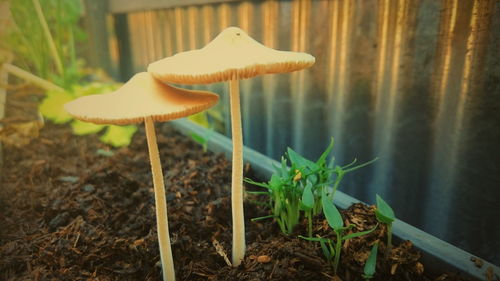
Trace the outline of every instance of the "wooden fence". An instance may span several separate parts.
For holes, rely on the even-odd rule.
[[[283,50],[305,51],[316,56],[317,65],[306,71],[255,78],[241,84],[245,144],[274,158],[278,158],[288,145],[309,157],[317,157],[333,135],[336,143],[334,151],[338,163],[347,163],[356,158],[363,161],[381,157],[374,165],[347,178],[341,190],[372,204],[376,193],[382,194],[395,208],[399,218],[468,250],[500,264],[500,226],[496,223],[500,209],[500,81],[500,2],[492,0],[351,0],[235,1],[86,0],[93,61],[124,80],[136,72],[144,70],[150,62],[179,52],[202,47],[227,26],[240,26],[264,45]],[[207,88],[220,94],[222,99],[219,109],[227,116],[227,90],[224,84],[197,87]]]

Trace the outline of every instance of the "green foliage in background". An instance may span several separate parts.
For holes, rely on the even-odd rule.
[[[111,92],[118,88],[120,84],[114,83],[88,82],[88,78],[101,76],[98,71],[85,70],[83,61],[77,59],[75,46],[87,37],[79,25],[82,9],[80,0],[9,0],[12,22],[7,28],[5,40],[0,41],[0,49],[6,49],[13,53],[17,65],[26,70],[61,87],[64,91],[49,90],[39,107],[41,114],[47,119],[57,124],[63,124],[70,123],[74,134],[81,135],[104,132],[100,139],[105,143],[116,147],[129,145],[133,135],[137,130],[137,126],[125,126],[97,125],[76,120],[64,110],[63,105],[72,100],[82,96]],[[43,15],[37,14],[36,6],[39,2]],[[55,47],[55,53],[49,48],[52,43]],[[47,23],[49,36],[44,28]]]
[[[86,39],[86,35],[78,24],[82,10],[81,1],[77,0],[39,0],[45,18],[50,30],[57,53],[63,65],[63,69],[62,73],[58,73],[53,56],[48,46],[46,38],[43,31],[42,24],[37,16],[35,8],[32,0],[9,0],[12,19],[12,23],[7,29],[5,38],[0,41],[0,48],[9,50],[14,54],[17,65],[26,70],[40,77],[50,81],[68,90],[74,84],[79,82],[80,77],[79,68],[83,63],[77,60],[76,55],[75,45],[80,42]]]
[[[94,82],[84,86],[78,85],[74,86],[72,91],[48,91],[46,96],[40,105],[39,109],[43,116],[57,124],[61,124],[70,123],[73,133],[77,135],[82,135],[98,133],[104,130],[105,133],[100,137],[101,141],[116,147],[125,146],[129,145],[133,134],[137,131],[137,127],[132,125],[127,126],[105,125],[100,125],[76,120],[64,110],[63,105],[68,102],[79,97],[95,94],[101,94],[111,92],[119,88],[122,84],[114,83],[100,83]]]

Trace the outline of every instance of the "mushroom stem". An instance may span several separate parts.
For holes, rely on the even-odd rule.
[[[245,255],[245,229],[244,220],[243,197],[243,145],[241,119],[239,85],[239,81],[236,77],[230,80],[230,97],[231,119],[233,149],[232,160],[232,187],[231,191],[232,213],[233,234],[232,257],[232,263],[234,267],[239,266]]]
[[[152,171],[155,199],[158,239],[159,241],[160,255],[163,273],[163,281],[175,281],[175,274],[172,254],[169,234],[167,212],[167,206],[163,176],[157,143],[154,125],[152,117],[145,117],[144,120],[151,167]]]

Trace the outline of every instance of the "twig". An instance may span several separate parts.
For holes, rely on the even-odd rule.
[[[3,65],[3,69],[7,71],[9,73],[30,82],[46,90],[64,91],[64,89],[54,84],[31,73],[11,64],[6,63]]]
[[[273,268],[269,276],[269,280],[271,280],[274,273],[276,269],[278,262],[277,260],[274,264]]]
[[[226,253],[225,252],[223,248],[220,244],[215,238],[212,242],[213,246],[215,247],[216,251],[219,255],[223,257],[227,265],[231,267],[232,265],[228,258]]]
[[[55,64],[58,71],[61,76],[62,76],[64,72],[63,70],[63,66],[55,45],[53,38],[51,34],[47,23],[40,4],[39,0],[32,0],[38,17],[44,33],[47,38],[47,42],[49,46],[49,48],[55,61]]]
[[[77,244],[80,237],[80,231],[77,235],[77,236],[73,245],[74,249],[75,248]]]

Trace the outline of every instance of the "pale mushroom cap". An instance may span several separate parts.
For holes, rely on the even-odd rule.
[[[309,67],[314,64],[315,59],[312,55],[305,53],[274,50],[261,44],[249,36],[242,30],[236,27],[229,27],[223,31],[212,41],[202,49],[183,52],[152,63],[148,67],[148,72],[152,73],[156,78],[166,82],[184,84],[206,84],[225,81],[235,78],[244,79],[263,74],[282,73],[294,71]]]
[[[202,111],[214,105],[218,102],[218,95],[210,92],[187,90],[173,87],[165,84],[155,79],[148,72],[143,72],[135,75],[117,91],[107,94],[84,96],[68,103],[64,105],[65,110],[76,118],[81,120],[98,124],[113,124],[122,125],[143,122],[145,117],[152,117],[154,121],[167,121],[188,116]]]

